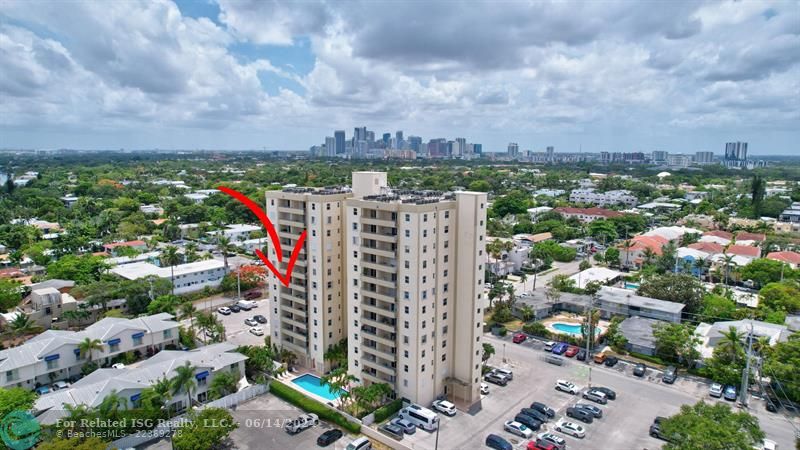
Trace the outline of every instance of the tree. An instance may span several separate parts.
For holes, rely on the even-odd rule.
[[[8,279],[0,279],[0,311],[4,312],[19,305],[22,298],[22,286],[20,282]]]
[[[37,397],[37,396],[34,392],[27,389],[13,387],[11,388],[0,388],[0,418],[4,417],[9,413],[15,410],[22,410],[24,411],[31,410]]]
[[[800,367],[800,335],[794,333],[787,341],[778,343],[773,347],[767,350],[764,365],[764,373],[772,379],[775,390],[789,397],[789,399],[795,402],[800,402],[800,372],[797,367]]]
[[[238,381],[232,372],[226,371],[218,372],[211,381],[209,389],[210,397],[213,400],[221,398],[233,393],[237,391],[237,385]]]
[[[36,332],[41,328],[27,315],[23,313],[17,313],[15,317],[8,324],[8,326],[12,331],[15,335],[20,336]]]
[[[169,266],[171,270],[172,293],[173,297],[175,292],[174,289],[174,266],[180,263],[183,257],[178,253],[177,247],[173,246],[167,246],[164,250],[161,256],[163,263]]]
[[[175,450],[206,450],[220,448],[221,445],[238,426],[228,410],[212,407],[190,412],[188,417],[190,421],[180,426],[173,437],[172,442]]]
[[[695,347],[700,343],[700,338],[694,334],[694,327],[689,324],[659,322],[653,326],[653,334],[655,341],[656,355],[663,359],[683,364],[688,367],[701,356]]]
[[[491,190],[491,186],[489,182],[485,180],[475,180],[470,183],[467,190],[478,192],[488,192]]]
[[[637,292],[640,295],[667,301],[682,303],[686,305],[685,312],[692,313],[696,312],[700,308],[705,291],[703,287],[697,279],[690,275],[684,274],[664,273],[666,274],[650,276],[644,279]]]
[[[712,323],[717,321],[730,320],[734,319],[736,316],[737,307],[734,301],[721,295],[708,293],[704,296],[699,314],[702,321]]]
[[[345,392],[345,390],[351,383],[359,381],[358,379],[347,371],[347,367],[340,367],[333,370],[321,378],[322,382],[328,385],[329,390],[332,394]],[[339,398],[341,405],[344,408],[349,398],[341,395],[337,398]]]
[[[620,253],[619,249],[613,247],[609,247],[611,248],[607,248],[604,254],[604,259],[606,263],[610,266],[614,265],[615,266],[619,264]]]
[[[187,301],[180,304],[179,308],[180,317],[182,320],[188,318],[190,321],[190,328],[194,333],[194,319],[193,321],[194,315],[198,312],[194,305],[191,301]]]
[[[502,218],[509,214],[520,214],[527,213],[527,209],[531,206],[531,198],[525,191],[519,190],[514,190],[505,195],[495,200],[491,208],[492,215],[496,217]]]
[[[788,267],[783,262],[764,258],[760,258],[754,260],[743,267],[739,271],[742,280],[752,280],[759,287],[765,286],[770,283],[779,282],[783,279],[796,278],[795,271]]]
[[[722,333],[722,336],[715,350],[717,350],[728,359],[735,363],[743,353],[743,347],[742,340],[744,337],[744,333],[739,332],[737,328],[730,326],[728,330]]]
[[[496,353],[495,349],[493,345],[489,343],[483,343],[482,362],[484,366],[494,353]]]
[[[194,372],[196,368],[186,361],[185,365],[176,367],[175,370],[176,375],[171,379],[171,395],[174,396],[182,392],[186,394],[187,400],[187,408],[190,408],[192,404],[192,393],[196,387],[196,383],[194,377]]]
[[[72,280],[79,284],[87,284],[99,280],[101,275],[107,270],[108,266],[100,256],[86,255],[79,256],[73,255],[65,255],[47,266],[47,274],[50,279],[59,279]]]
[[[104,441],[97,437],[91,436],[87,437],[69,437],[71,438],[57,437],[40,443],[36,448],[38,450],[104,450],[109,447],[109,443]]]
[[[181,305],[181,299],[174,295],[169,294],[165,295],[159,296],[147,305],[147,313],[151,315],[159,313],[167,313],[172,315],[176,315],[176,309]]]
[[[589,260],[584,259],[584,260],[581,261],[579,265],[579,270],[583,271],[588,269],[591,268],[591,264]]]
[[[791,313],[796,311],[800,311],[800,286],[795,282],[786,281],[782,283],[770,283],[760,289],[759,294],[760,301],[758,306],[775,310],[779,310]]]
[[[614,223],[610,221],[601,219],[590,222],[587,228],[588,234],[598,241],[605,243],[614,241],[618,235],[616,227]]]
[[[766,192],[766,181],[759,175],[753,175],[751,182],[751,204],[753,208],[753,215],[756,219],[761,216],[761,208]]]
[[[527,305],[522,305],[522,306],[518,308],[520,314],[523,321],[526,322],[530,321],[535,315],[535,311],[531,306]]]
[[[93,361],[93,356],[95,351],[103,351],[103,345],[101,339],[92,339],[87,337],[77,345],[81,356],[81,358],[87,358],[87,362],[90,363]]]
[[[727,287],[729,278],[731,265],[735,265],[735,263],[733,263],[734,255],[730,255],[726,254],[723,258],[724,266],[724,275],[725,279],[724,283]]]
[[[336,367],[347,366],[348,362],[347,347],[347,339],[343,339],[336,344],[330,346],[323,356],[325,360],[331,362],[332,366]]]
[[[228,268],[228,254],[235,251],[235,247],[225,235],[219,235],[217,241],[217,247],[218,251],[222,253],[224,265],[226,272]]]
[[[750,450],[762,442],[765,436],[764,432],[760,429],[757,418],[744,411],[733,411],[728,405],[721,403],[708,404],[702,400],[694,405],[682,405],[679,413],[662,421],[660,425],[663,435],[672,436],[680,437],[663,445],[666,450],[692,450],[701,448],[705,450]]]
[[[115,389],[112,389],[103,399],[97,409],[101,417],[106,418],[115,419],[118,417],[120,409],[127,409],[127,399],[119,395]]]

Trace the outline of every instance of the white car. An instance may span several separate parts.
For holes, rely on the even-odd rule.
[[[244,322],[245,324],[251,326],[258,326],[258,321],[253,318],[248,318],[244,320]]]
[[[550,341],[546,342],[544,347],[544,351],[550,352],[557,344],[557,343],[553,341]]]
[[[480,387],[480,393],[484,395],[488,395],[489,393],[489,385],[486,383],[481,382]]]
[[[288,433],[293,434],[297,433],[305,429],[315,426],[319,424],[319,420],[316,414],[311,413],[309,414],[304,414],[300,415],[297,419],[287,421],[285,428]]]
[[[51,385],[52,390],[55,391],[64,389],[69,388],[70,384],[64,381],[57,381]]]
[[[723,391],[723,387],[721,384],[717,383],[713,383],[710,388],[709,391],[709,395],[713,397],[720,398],[722,395]]]
[[[504,430],[521,437],[527,439],[531,438],[533,434],[532,430],[523,424],[515,421],[506,421],[504,424]]]
[[[262,328],[260,327],[251,327],[249,330],[250,333],[255,335],[258,336],[263,336],[264,334],[264,332]]]
[[[455,405],[445,400],[437,400],[433,402],[432,407],[436,410],[446,415],[451,416],[455,416],[456,412]]]
[[[116,363],[112,365],[112,368],[117,369],[123,369],[125,368],[125,364],[121,363]]]
[[[563,380],[557,380],[555,385],[555,389],[558,390],[575,395],[578,394],[579,390],[577,386],[573,383],[569,381]]]
[[[554,426],[554,430],[566,434],[571,435],[577,438],[585,438],[585,431],[584,427],[575,423],[569,421],[562,417]]]
[[[226,307],[221,307],[217,309],[218,313],[225,315],[230,315],[231,313],[231,312],[230,308]]]

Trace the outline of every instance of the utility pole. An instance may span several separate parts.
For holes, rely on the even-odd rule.
[[[746,365],[742,374],[742,384],[740,390],[740,401],[742,405],[746,408],[748,405],[748,393],[749,373],[751,356],[752,342],[753,337],[752,333],[753,329],[751,322],[750,329],[747,335],[747,342],[748,342],[746,358]]]
[[[238,301],[241,297],[240,277],[240,271],[241,267],[240,266],[237,270],[237,299]]]
[[[591,373],[592,367],[591,363],[590,344],[591,344],[593,335],[592,318],[593,311],[592,310],[594,297],[594,293],[589,296],[588,304],[586,309],[587,313],[587,323],[585,333],[586,331],[586,354],[585,363],[589,366],[588,379],[588,387],[591,387]]]

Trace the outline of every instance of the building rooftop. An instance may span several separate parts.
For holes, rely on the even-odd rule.
[[[112,268],[111,272],[124,278],[131,280],[142,278],[149,276],[157,276],[161,278],[171,278],[172,271],[170,267],[160,267],[148,262],[138,262],[122,265]],[[224,262],[214,259],[210,259],[184,264],[174,266],[174,275],[177,276],[209,270],[219,269],[224,267]]]
[[[655,338],[653,335],[653,325],[659,324],[664,322],[658,320],[636,316],[632,316],[622,321],[619,326],[620,331],[630,344],[637,346],[648,348],[655,348]]]
[[[603,267],[592,267],[569,277],[569,279],[574,280],[576,287],[583,289],[588,283],[593,282],[605,283],[620,277],[623,273]]]
[[[666,301],[638,295],[633,291],[615,287],[603,286],[598,293],[598,297],[601,301],[605,301],[613,303],[627,304],[628,306],[632,306],[654,310],[664,311],[672,313],[681,313],[686,305],[679,303]]]
[[[564,214],[576,214],[592,216],[600,216],[608,218],[611,217],[621,217],[623,213],[616,211],[600,208],[585,208],[563,207],[557,207],[554,211]]]
[[[796,265],[800,265],[800,253],[789,251],[781,251],[777,252],[771,252],[767,254],[766,258],[784,262],[789,264]]]

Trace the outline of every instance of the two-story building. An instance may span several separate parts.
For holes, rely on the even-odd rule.
[[[115,356],[128,352],[137,352],[151,354],[164,349],[168,345],[178,343],[178,333],[179,325],[170,314],[162,313],[133,319],[105,318],[78,332],[58,330],[48,330],[29,340],[20,346],[0,351],[0,387],[19,387],[31,389],[60,380],[64,380],[81,374],[81,367],[91,360],[101,365],[108,364]],[[79,347],[86,339],[99,340],[103,348],[83,355]]]

